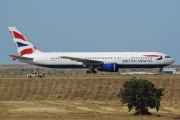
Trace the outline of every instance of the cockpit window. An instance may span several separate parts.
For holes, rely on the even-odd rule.
[[[172,58],[169,56],[165,56],[165,58]]]

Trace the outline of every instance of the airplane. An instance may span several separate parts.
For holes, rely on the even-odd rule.
[[[51,68],[88,68],[86,72],[87,74],[92,73],[97,73],[97,71],[113,72],[117,72],[122,68],[159,68],[159,72],[162,73],[163,69],[163,67],[170,65],[174,63],[174,60],[169,56],[163,53],[157,52],[42,52],[37,49],[22,33],[15,28],[17,27],[8,27],[14,42],[17,48],[19,55],[8,55],[13,58],[12,59],[12,60],[30,64],[30,65],[34,65],[46,67]]]

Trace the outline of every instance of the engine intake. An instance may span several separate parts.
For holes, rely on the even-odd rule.
[[[105,63],[107,64],[102,64],[102,65],[97,67],[97,70],[101,71],[114,72],[118,72],[119,70],[117,67],[115,63]]]

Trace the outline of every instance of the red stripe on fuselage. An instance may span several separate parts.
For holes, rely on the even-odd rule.
[[[10,32],[14,35],[11,35],[15,38],[22,39],[20,40],[27,41],[24,37],[24,36],[14,31]]]

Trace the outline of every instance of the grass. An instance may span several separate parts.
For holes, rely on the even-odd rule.
[[[40,96],[35,98],[50,99],[52,98],[48,96],[57,94],[57,96],[62,96],[61,99],[75,99],[73,98],[102,100],[104,99],[109,100],[116,100],[118,92],[124,81],[130,78],[135,77],[145,78],[149,80],[154,83],[159,89],[160,87],[165,88],[165,95],[164,100],[173,99],[171,100],[176,100],[180,97],[180,93],[179,88],[180,84],[179,79],[180,81],[180,75],[98,75],[79,75],[79,74],[63,76],[65,75],[45,75],[45,77],[41,79],[39,78],[34,78],[28,79],[25,75],[21,74],[14,75],[2,74],[4,75],[0,75],[0,92],[2,95],[7,94],[4,96],[10,96],[12,93],[12,91],[17,93],[12,95],[10,98],[12,98],[12,96],[19,96],[23,94],[28,94],[22,97],[13,97],[17,99],[22,99],[26,100],[31,98],[31,95]],[[7,99],[10,97],[1,97],[0,95],[0,99]]]
[[[180,109],[180,81],[180,75],[115,75],[109,74],[105,75],[99,74],[95,75],[91,74],[90,75],[82,74],[57,74],[53,75],[45,74],[45,77],[41,79],[37,78],[28,79],[25,74],[0,74],[0,109],[1,118],[8,113],[3,113],[3,109],[11,108],[17,108],[13,104],[9,106],[1,102],[4,101],[31,101],[29,102],[35,101],[36,104],[35,107],[43,105],[44,108],[48,105],[45,101],[50,102],[54,101],[54,107],[57,107],[58,110],[63,108],[61,104],[59,107],[60,102],[64,105],[65,103],[64,109],[72,111],[66,115],[62,113],[57,114],[50,114],[45,112],[32,115],[39,116],[39,118],[45,119],[45,116],[49,116],[49,118],[60,119],[71,119],[75,118],[84,119],[116,119],[120,118],[129,119],[175,119],[180,117],[177,111],[174,115],[173,111],[170,111],[160,107],[160,111],[164,111],[169,113],[155,113],[150,117],[142,117],[144,116],[133,117],[133,112],[129,113],[123,112],[107,112],[114,109],[121,111],[123,111],[125,106],[121,106],[120,100],[117,96],[122,85],[127,79],[134,77],[146,78],[156,85],[154,86],[158,88],[162,87],[165,88],[164,95],[161,102],[162,106],[167,107],[172,107],[178,110]],[[26,119],[29,113],[23,113],[21,117]],[[13,115],[19,118],[18,115],[20,115],[15,113],[8,116],[13,118]],[[78,108],[88,110],[85,112],[78,109]],[[103,108],[106,113],[101,113]],[[20,107],[29,106],[24,105],[20,106]],[[96,111],[90,112],[91,109]],[[66,103],[69,101],[71,103]],[[45,102],[47,104],[42,104]]]

